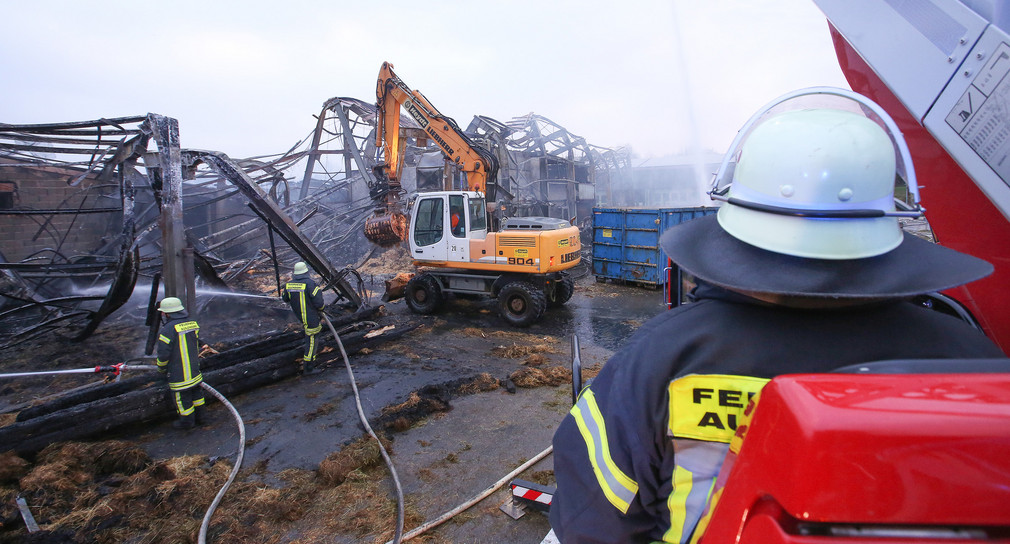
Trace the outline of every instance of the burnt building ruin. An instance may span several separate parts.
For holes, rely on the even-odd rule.
[[[281,275],[296,261],[306,261],[350,308],[363,304],[365,292],[356,270],[378,250],[363,237],[363,224],[374,204],[369,196],[373,167],[383,159],[375,143],[376,105],[352,98],[339,97],[327,100],[307,136],[283,154],[234,159],[221,152],[185,149],[176,119],[156,114],[75,122],[26,125],[0,124],[0,234],[0,350],[59,327],[75,331],[75,339],[84,339],[141,288],[150,299],[149,312],[158,296],[178,296],[199,311],[205,302],[196,292],[251,291],[277,295]],[[610,200],[612,188],[631,176],[630,153],[592,145],[546,118],[532,113],[504,122],[476,115],[465,131],[479,144],[497,155],[501,164],[497,210],[501,217],[534,215],[568,219],[591,230],[593,205]],[[403,188],[407,192],[463,188],[464,180],[433,143],[424,139],[409,116],[400,116],[406,141]],[[260,285],[249,285],[251,271],[273,271],[258,278]]]

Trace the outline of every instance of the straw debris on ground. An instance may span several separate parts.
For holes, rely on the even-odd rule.
[[[436,416],[452,409],[450,399],[460,396],[492,391],[501,387],[501,382],[486,372],[472,377],[464,378],[441,384],[431,384],[410,393],[406,400],[398,404],[388,406],[383,409],[379,421],[384,428],[397,432],[402,432],[412,427],[430,416]]]
[[[518,387],[531,388],[546,386],[556,386],[566,383],[570,383],[572,375],[571,369],[560,366],[553,366],[544,368],[534,367],[525,367],[515,371],[509,377]]]
[[[0,543],[24,542],[29,537],[13,499],[24,496],[41,530],[30,537],[30,542],[95,543],[196,542],[204,514],[233,468],[228,461],[213,462],[201,454],[153,461],[141,448],[129,442],[113,440],[93,443],[75,442],[55,444],[39,453],[33,463],[9,451],[0,455]],[[318,471],[289,469],[276,475],[285,485],[279,487],[261,484],[255,476],[262,466],[243,471],[215,512],[207,539],[217,544],[307,542],[344,535],[355,541],[383,542],[392,536],[397,511],[376,442],[368,436],[363,436],[321,461]],[[413,508],[407,510],[407,522],[416,527],[423,521]]]
[[[323,481],[332,486],[341,485],[352,471],[379,465],[382,461],[379,445],[370,436],[365,435],[338,451],[330,455],[319,464],[319,474]],[[383,448],[390,452],[392,443],[387,439],[380,436]]]
[[[510,346],[497,346],[491,349],[491,353],[496,356],[508,359],[522,359],[533,354],[548,353],[556,353],[554,349],[548,344],[540,343],[542,344],[524,345],[514,344]]]
[[[362,264],[358,269],[358,273],[365,274],[384,275],[389,274],[394,275],[403,272],[414,272],[413,259],[405,246],[394,246],[374,255]]]

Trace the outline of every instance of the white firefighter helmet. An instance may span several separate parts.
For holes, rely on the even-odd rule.
[[[161,312],[168,313],[179,312],[184,310],[183,304],[179,298],[175,297],[165,297],[160,303],[158,310]]]
[[[300,275],[308,273],[308,268],[305,262],[296,262],[293,268],[293,273],[296,275]]]
[[[672,261],[704,283],[746,293],[762,293],[808,298],[880,300],[938,291],[973,281],[993,273],[992,264],[901,231],[896,218],[923,215],[910,153],[896,124],[881,107],[867,98],[844,89],[818,87],[791,92],[764,106],[738,133],[718,170],[709,196],[723,203],[717,214],[686,221],[666,230],[659,243]],[[897,181],[907,193],[901,206],[892,198]]]
[[[856,259],[881,255],[897,247],[903,239],[897,216],[921,216],[914,174],[904,140],[887,114],[865,97],[839,89],[816,88],[775,101],[745,125],[723,163],[711,193],[714,199],[726,201],[717,214],[722,229],[741,241],[772,252],[799,257],[834,260]],[[894,200],[895,180],[906,179],[916,210],[912,212],[896,211]],[[815,94],[821,103],[799,100]]]

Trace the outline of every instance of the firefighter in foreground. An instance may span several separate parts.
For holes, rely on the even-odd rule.
[[[991,264],[901,232],[893,200],[895,174],[912,168],[901,160],[904,142],[882,110],[866,98],[840,89],[834,99],[856,102],[890,122],[874,121],[850,108],[802,107],[803,95],[776,103],[775,110],[754,116],[725,159],[736,163],[732,179],[717,180],[712,197],[725,201],[718,213],[672,227],[661,239],[661,246],[675,263],[698,280],[691,302],[649,320],[603,368],[553,436],[557,487],[550,513],[551,525],[561,542],[692,542],[704,532],[703,511],[737,425],[748,402],[772,377],[782,374],[827,372],[846,365],[899,358],[984,358],[1004,356],[994,343],[963,321],[909,302],[908,297],[961,285],[992,273]],[[789,444],[782,444],[782,455],[789,455]]]
[[[316,336],[322,329],[320,316],[324,305],[324,300],[320,288],[311,277],[307,265],[303,262],[299,262],[294,265],[291,281],[286,283],[281,297],[289,303],[293,311],[303,326],[306,337],[305,342],[303,362],[303,374],[313,374],[318,348]]]
[[[205,399],[200,384],[202,380],[199,359],[199,324],[190,318],[179,298],[166,296],[160,303],[158,309],[161,313],[164,324],[160,331],[156,364],[160,371],[167,373],[168,383],[179,417],[173,424],[174,428],[189,429],[203,423]]]

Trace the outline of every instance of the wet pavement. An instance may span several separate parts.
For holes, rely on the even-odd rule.
[[[387,320],[401,324],[420,323],[420,328],[371,352],[352,354],[350,360],[365,413],[374,428],[392,438],[393,459],[408,502],[428,521],[477,494],[550,445],[552,433],[571,405],[571,384],[524,389],[509,394],[504,387],[487,392],[450,397],[451,410],[425,417],[406,430],[395,432],[379,425],[383,408],[405,402],[415,390],[487,373],[502,380],[522,367],[522,359],[505,359],[492,350],[517,343],[507,334],[519,331],[525,340],[549,345],[544,366],[571,365],[570,339],[578,334],[583,368],[602,365],[642,323],[665,309],[660,290],[598,282],[590,275],[578,279],[575,293],[566,306],[548,309],[543,319],[527,329],[511,329],[497,314],[493,301],[451,298],[441,312],[432,316],[414,316],[402,300],[386,303]],[[363,434],[347,372],[338,356],[318,374],[288,379],[229,399],[244,419],[247,434],[243,467],[259,466],[259,475],[275,485],[272,476],[288,468],[315,470],[328,455]],[[168,422],[123,437],[140,443],[155,459],[193,454],[233,458],[238,448],[238,430],[229,412],[217,402],[209,405],[209,424],[192,431],[178,432]],[[544,515],[533,512],[516,521],[497,509],[508,496],[507,486],[456,519],[433,531],[450,542],[539,542],[550,528]],[[552,456],[546,457],[526,473],[552,470]]]

